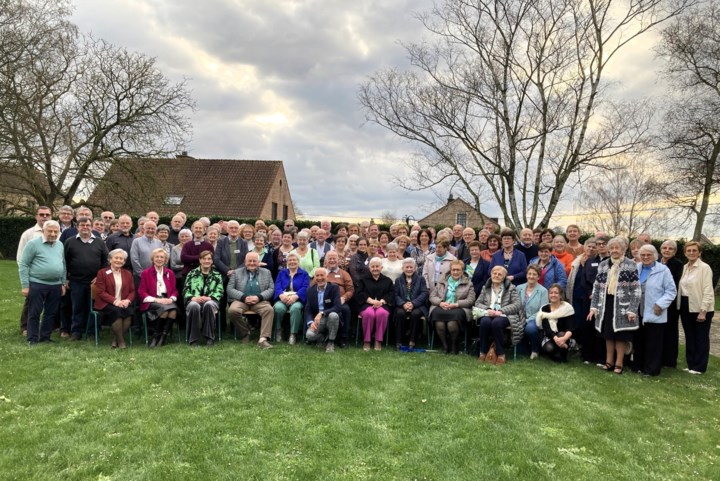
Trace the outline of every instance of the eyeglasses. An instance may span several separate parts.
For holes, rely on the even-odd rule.
[[[51,217],[51,214],[49,213],[38,213],[37,215],[41,217]]]

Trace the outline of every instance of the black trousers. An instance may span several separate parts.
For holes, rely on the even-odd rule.
[[[689,312],[688,298],[684,296],[681,299],[680,314],[686,341],[686,358],[688,369],[702,373],[706,372],[709,356],[710,341],[709,336],[713,312],[707,312],[704,323],[697,320],[698,312]]]
[[[649,323],[644,323],[636,333],[634,345],[634,349],[633,368],[641,370],[645,374],[653,376],[659,375],[663,364],[662,360],[663,356],[663,340],[666,327],[665,324]]]

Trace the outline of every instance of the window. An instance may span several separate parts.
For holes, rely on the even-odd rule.
[[[164,202],[167,205],[176,205],[176,206],[181,204],[184,198],[184,196],[178,195],[167,195]]]
[[[283,205],[283,219],[288,219],[288,216],[289,212],[288,205]]]
[[[274,202],[272,202],[271,210],[272,208],[271,215],[271,219],[275,220],[278,219],[278,204]]]
[[[467,227],[467,213],[465,212],[458,212],[456,215],[456,224],[459,224],[463,226],[463,227]]]

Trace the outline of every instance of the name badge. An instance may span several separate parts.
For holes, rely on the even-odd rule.
[[[599,263],[591,263],[592,268],[593,267],[595,267],[599,266]]]
[[[106,275],[109,275],[113,272],[111,271],[113,270],[109,269],[107,270],[106,271]]]
[[[234,250],[235,255],[236,254],[238,254],[241,252],[239,251],[241,250],[238,249]]]
[[[193,243],[197,246],[201,244],[201,242],[197,241],[196,241]]]

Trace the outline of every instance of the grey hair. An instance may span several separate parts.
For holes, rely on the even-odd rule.
[[[653,256],[655,261],[659,260],[658,259],[658,253],[656,248],[651,244],[645,244],[640,247],[638,251],[638,255],[643,252],[645,251],[650,252]]]
[[[417,264],[414,258],[410,257],[402,259],[402,263],[403,269],[406,264],[412,264],[414,268],[415,266],[416,268]]]
[[[628,242],[626,238],[621,236],[618,236],[611,239],[607,242],[607,245],[608,249],[613,245],[619,245],[623,251],[627,250],[628,246]]]
[[[376,256],[369,260],[368,266],[372,265],[374,263],[382,265],[382,260],[381,258]]]
[[[47,220],[49,221],[45,221],[43,225],[43,231],[50,227],[54,227],[58,229],[60,229],[60,226],[58,222],[54,220]]]
[[[297,237],[298,239],[303,238],[307,240],[309,240],[310,235],[305,230],[298,232]]]
[[[125,260],[127,260],[128,254],[125,250],[118,248],[109,252],[108,257],[109,260],[114,256],[117,254],[122,254]]]
[[[388,251],[392,249],[397,250],[400,248],[396,242],[389,242],[386,246],[386,248]]]
[[[60,212],[67,211],[74,214],[74,209],[69,205],[63,205],[59,210]]]
[[[185,234],[189,235],[191,238],[193,235],[193,234],[191,230],[187,228],[182,228],[178,234],[178,236]]]
[[[661,248],[667,245],[671,246],[676,252],[677,250],[677,242],[673,240],[667,239],[669,240],[666,240],[662,243]]]

